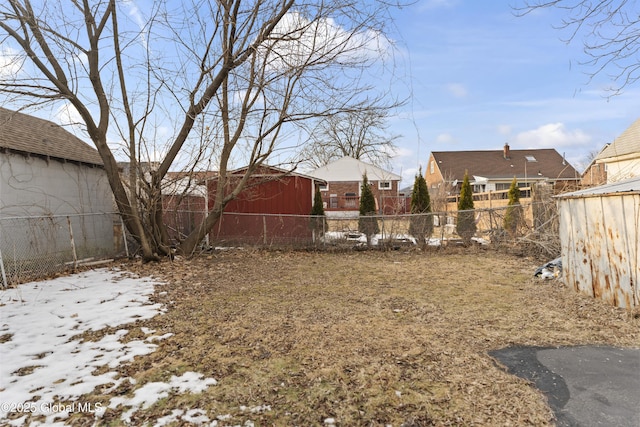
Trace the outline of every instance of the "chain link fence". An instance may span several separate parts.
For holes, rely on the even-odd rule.
[[[357,212],[348,216],[315,217],[302,215],[225,213],[202,243],[202,249],[243,246],[270,248],[308,248],[321,249],[367,247],[389,248],[431,246],[445,246],[465,244],[494,245],[528,245],[529,254],[553,257],[560,253],[557,210],[554,202],[534,202],[517,205],[519,220],[515,227],[504,227],[512,207],[505,206],[470,210],[475,228],[471,238],[463,238],[458,234],[459,211],[438,212],[419,215],[378,215],[367,218],[377,224],[377,230],[369,236],[362,233]],[[45,277],[54,273],[99,260],[124,255],[129,256],[129,249],[123,225],[118,214],[114,213],[76,215],[55,215],[32,217],[0,217],[0,262],[3,286]],[[204,215],[201,211],[173,211],[164,213],[175,245],[196,227]],[[416,224],[430,224],[427,228],[416,230]]]
[[[463,212],[457,211],[438,212],[419,215],[406,214],[369,216],[369,220],[377,222],[377,231],[368,237],[362,233],[357,212],[341,216],[329,215],[323,218],[304,215],[224,213],[203,243],[203,249],[242,246],[270,248],[310,248],[323,249],[371,246],[380,247],[444,246],[469,244],[492,245],[508,245],[529,243],[532,250],[536,244],[541,243],[543,256],[559,253],[559,240],[557,228],[557,212],[554,203],[535,203],[530,202],[511,207],[505,206],[475,209],[469,212],[475,228],[470,238],[460,237],[457,225]],[[164,214],[190,220],[172,221],[172,236],[185,236],[197,226],[196,219],[201,212],[177,211]],[[515,221],[509,221],[509,227],[505,226],[507,217],[512,218],[514,209],[517,214]],[[416,223],[427,229],[416,230]]]
[[[0,218],[0,265],[2,272],[2,285],[6,287],[11,284],[47,277],[48,275],[102,259],[109,258],[126,253],[123,228],[119,215],[112,213],[98,213],[96,214],[85,214],[9,217]]]

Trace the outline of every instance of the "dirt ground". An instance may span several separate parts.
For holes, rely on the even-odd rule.
[[[486,351],[516,345],[544,346],[598,344],[640,347],[640,320],[637,315],[574,293],[555,280],[547,281],[532,278],[537,261],[489,250],[467,249],[429,252],[377,251],[327,253],[236,250],[202,256],[196,259],[152,264],[129,264],[127,268],[136,273],[158,277],[168,284],[159,288],[154,299],[167,305],[166,313],[139,324],[173,336],[160,342],[157,351],[120,368],[123,374],[136,378],[138,386],[192,370],[216,379],[218,384],[197,395],[174,395],[134,415],[134,424],[151,423],[176,408],[203,407],[213,420],[218,413],[231,415],[218,425],[243,425],[249,419],[257,425],[298,426],[323,425],[328,418],[343,426],[552,425],[555,421],[543,395],[527,382],[507,373]],[[121,413],[109,409],[101,422],[116,424]],[[259,406],[269,409],[248,414],[245,408]],[[90,399],[108,402],[108,398],[97,393]],[[120,389],[115,393],[128,395],[134,390]],[[94,422],[77,418],[77,424]]]

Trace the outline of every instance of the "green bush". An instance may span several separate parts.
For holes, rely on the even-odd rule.
[[[460,197],[458,203],[458,214],[456,228],[457,233],[462,239],[465,244],[469,244],[476,231],[475,215],[472,189],[469,181],[468,172],[465,171],[464,177],[460,193]]]
[[[509,190],[508,195],[509,200],[507,209],[506,209],[503,226],[505,230],[512,235],[516,234],[522,225],[524,220],[524,212],[520,202],[520,191],[518,187],[516,178],[514,177]]]
[[[370,245],[371,236],[380,232],[376,216],[376,205],[374,196],[369,184],[366,172],[363,177],[361,192],[359,211],[358,230],[367,236],[367,241]]]
[[[321,193],[317,188],[314,197],[314,201],[311,212],[310,228],[314,231],[314,235],[321,236],[323,235],[326,228],[326,220]]]
[[[415,178],[414,184],[411,197],[411,214],[409,228],[409,234],[413,235],[422,245],[426,244],[425,239],[431,236],[433,229],[433,218],[431,214],[431,204],[427,184],[425,179],[420,171]]]

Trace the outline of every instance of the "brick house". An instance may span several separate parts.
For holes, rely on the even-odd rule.
[[[382,214],[404,213],[407,209],[405,197],[399,197],[399,184],[402,177],[398,175],[375,166],[347,156],[312,171],[310,175],[327,182],[320,186],[325,211],[327,216],[340,216],[349,217],[358,215],[363,175],[366,174],[374,196],[376,200],[377,211]]]
[[[468,173],[474,193],[481,193],[508,190],[514,177],[521,188],[530,188],[534,183],[543,182],[552,184],[554,189],[558,192],[568,188],[572,189],[578,187],[580,180],[580,174],[568,161],[554,149],[525,149],[511,150],[507,143],[502,150],[453,151],[441,152],[431,152],[427,166],[425,176],[431,195],[445,193],[444,196],[453,196],[459,193],[465,172]]]
[[[581,187],[586,188],[606,184],[607,180],[607,173],[605,164],[596,162],[597,157],[596,155],[591,161],[582,174],[581,179]],[[606,144],[603,148],[598,155],[607,148],[611,144]]]

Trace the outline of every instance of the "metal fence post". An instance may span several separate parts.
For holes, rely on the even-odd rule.
[[[262,215],[263,223],[263,243],[266,247],[267,243],[267,227],[266,216],[264,215]]]
[[[2,256],[2,252],[0,248],[0,268],[3,282],[2,283],[4,288],[6,289],[8,286],[4,265],[4,262]]]
[[[67,220],[70,238],[71,247],[72,251],[73,259],[73,269],[76,270],[77,266],[77,256],[74,238],[73,233],[73,231],[70,218],[71,217],[67,216]]]
[[[128,259],[129,257],[129,252],[127,239],[126,234],[126,228],[123,220],[122,217],[120,217],[121,221],[122,232],[123,242],[124,240],[125,253],[127,257]]]

